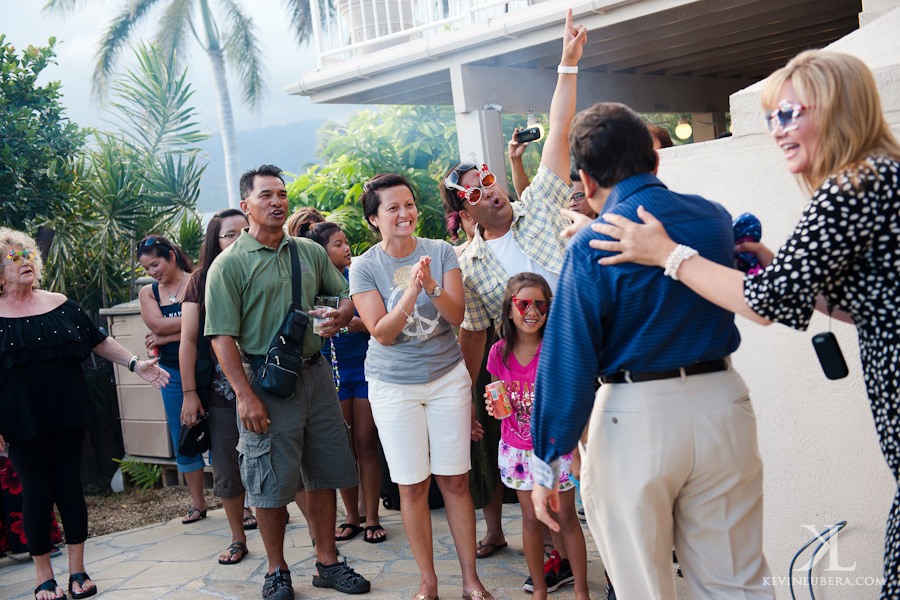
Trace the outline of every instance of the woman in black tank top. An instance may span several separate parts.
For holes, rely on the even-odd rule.
[[[178,359],[181,324],[181,304],[193,266],[182,250],[166,238],[158,235],[151,235],[142,240],[137,247],[136,257],[148,274],[156,280],[153,284],[143,287],[139,294],[142,317],[149,330],[144,340],[150,357],[158,349],[159,365],[170,374],[170,384],[161,391],[178,471],[183,474],[192,497],[192,505],[182,523],[191,523],[206,517],[207,504],[203,490],[203,474],[204,462],[201,455],[185,456],[177,452],[178,438],[180,432],[183,395]]]

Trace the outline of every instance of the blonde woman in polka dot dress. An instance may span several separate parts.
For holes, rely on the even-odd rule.
[[[857,326],[865,381],[883,453],[896,480],[900,481],[900,414],[897,404],[900,375],[900,333],[897,319],[900,290],[900,147],[885,120],[874,78],[864,63],[852,56],[823,51],[806,51],[769,77],[761,94],[771,136],[784,155],[789,169],[813,196],[792,236],[776,254],[759,244],[744,244],[738,249],[757,252],[764,270],[752,276],[710,262],[671,241],[658,220],[639,210],[643,226],[611,215],[611,225],[594,226],[595,230],[619,241],[592,241],[592,247],[621,253],[603,258],[602,264],[632,262],[663,267],[703,297],[738,314],[764,324],[776,321],[801,330],[806,328],[814,308]],[[898,492],[889,517],[885,547],[885,579],[881,600],[900,599],[900,496]]]

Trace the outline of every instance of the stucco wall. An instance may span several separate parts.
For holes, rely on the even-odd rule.
[[[791,598],[786,581],[790,559],[813,536],[807,525],[820,529],[845,519],[849,524],[838,536],[836,563],[834,545],[812,571],[815,578],[832,578],[814,585],[817,600],[868,600],[879,597],[874,578],[881,577],[885,522],[896,489],[879,447],[863,383],[855,328],[836,321],[833,326],[850,368],[850,377],[834,382],[824,378],[810,341],[812,334],[828,329],[828,319],[817,313],[808,332],[798,332],[779,325],[763,327],[738,318],[743,342],[733,361],[749,384],[758,419],[759,445],[765,467],[765,547],[780,599]],[[758,84],[731,96],[735,137],[662,151],[659,177],[675,191],[698,193],[725,206],[735,216],[744,212],[754,212],[762,221],[764,242],[774,249],[780,246],[792,231],[808,199],[787,170],[780,152],[768,138],[761,115]],[[832,45],[833,50],[851,53],[866,61],[875,72],[890,123],[900,129],[900,10],[895,10]],[[798,598],[809,598],[804,584],[795,587]],[[855,566],[851,571],[831,570]]]

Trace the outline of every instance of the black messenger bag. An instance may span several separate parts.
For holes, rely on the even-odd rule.
[[[311,363],[310,359],[304,359],[302,352],[304,338],[309,321],[309,317],[301,306],[301,272],[298,252],[294,240],[289,238],[288,243],[291,255],[292,273],[292,302],[282,323],[279,327],[266,354],[258,364],[253,364],[259,386],[265,393],[277,398],[286,399],[293,395],[300,369]]]

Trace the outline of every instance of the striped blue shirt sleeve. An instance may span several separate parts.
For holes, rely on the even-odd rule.
[[[594,398],[594,383],[599,375],[599,360],[603,343],[601,320],[607,295],[603,290],[604,279],[602,269],[588,251],[588,236],[580,235],[573,241],[566,254],[556,294],[553,299],[543,341],[536,382],[535,402],[531,425],[534,448],[532,467],[535,482],[549,489],[555,488],[559,475],[557,468],[559,458],[574,449],[589,418]]]

